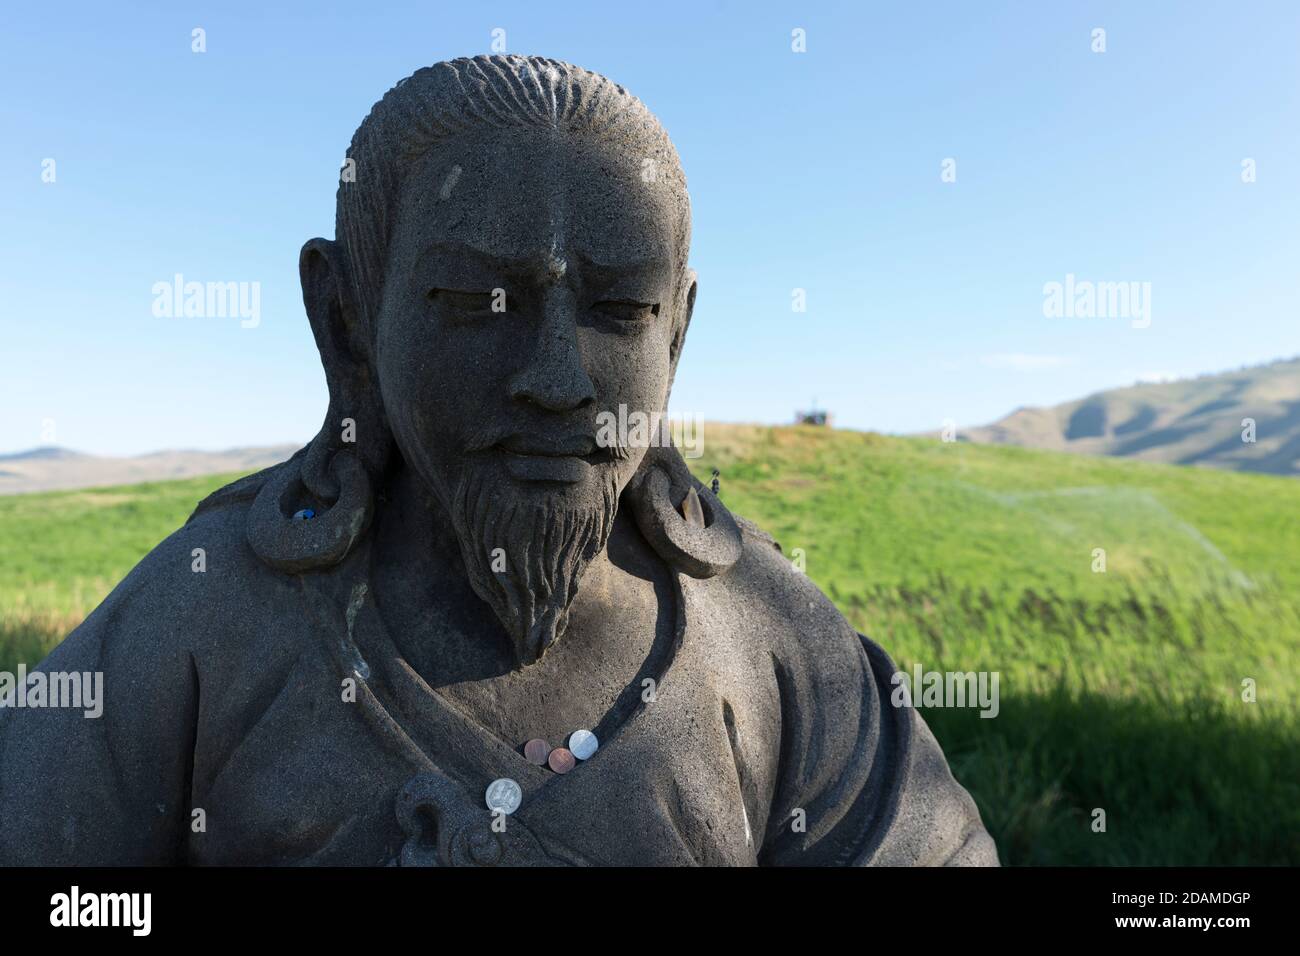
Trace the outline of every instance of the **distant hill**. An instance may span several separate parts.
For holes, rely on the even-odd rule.
[[[1001,444],[1100,455],[1129,457],[1152,461],[1294,476],[1300,475],[1300,357],[1255,367],[1161,384],[1143,384],[1109,390],[1049,408],[1020,408],[991,425],[960,430],[957,439],[986,444]],[[1243,442],[1243,419],[1254,419],[1256,442]]]
[[[132,457],[100,457],[58,447],[41,447],[14,454],[0,455],[0,495],[91,487],[184,478],[223,473],[256,471],[286,459],[297,450],[299,446],[287,444],[267,447],[238,448],[215,452],[190,450],[163,451]]]

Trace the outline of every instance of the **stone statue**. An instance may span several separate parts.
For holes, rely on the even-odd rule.
[[[321,432],[289,461],[224,487],[200,504],[186,525],[158,546],[40,666],[40,672],[103,672],[103,717],[70,709],[0,708],[0,862],[7,864],[652,865],[997,864],[995,847],[918,713],[890,703],[894,667],[881,648],[859,635],[760,529],[731,513],[664,442],[597,441],[597,415],[618,408],[663,413],[696,299],[696,276],[687,266],[691,214],[680,160],[660,124],[638,99],[599,74],[540,57],[480,56],[423,68],[387,92],[355,133],[337,194],[336,240],[309,240],[299,259],[304,302],[326,374],[330,403]]]

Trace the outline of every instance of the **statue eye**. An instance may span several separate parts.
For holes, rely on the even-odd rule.
[[[659,303],[649,304],[627,301],[608,300],[595,303],[592,308],[595,312],[612,319],[629,322],[644,321],[657,316],[659,312]]]
[[[445,309],[454,316],[474,319],[490,317],[504,312],[506,299],[503,291],[499,296],[494,292],[477,293],[435,288],[427,292],[427,300]]]

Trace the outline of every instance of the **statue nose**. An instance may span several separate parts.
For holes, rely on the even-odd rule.
[[[554,412],[567,412],[595,402],[596,397],[594,385],[585,370],[578,341],[573,294],[561,286],[547,291],[543,321],[538,334],[537,346],[524,367],[509,382],[511,398]]]

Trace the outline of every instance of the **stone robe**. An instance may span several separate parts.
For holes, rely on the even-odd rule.
[[[286,575],[260,564],[243,537],[246,503],[232,503],[198,515],[153,551],[41,665],[43,671],[103,671],[105,713],[97,720],[71,709],[0,709],[0,864],[649,865],[997,865],[996,851],[967,792],[953,778],[939,747],[916,710],[891,706],[893,664],[879,647],[857,634],[807,577],[795,572],[768,536],[742,520],[744,555],[726,574],[701,581],[675,573],[676,640],[654,677],[654,691],[604,736],[595,755],[564,776],[538,767],[423,681],[399,654],[370,596],[368,537],[340,565],[323,572]],[[500,776],[517,780],[524,794],[518,810],[494,828],[484,789]],[[205,547],[208,572],[191,572],[193,547]]]

